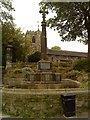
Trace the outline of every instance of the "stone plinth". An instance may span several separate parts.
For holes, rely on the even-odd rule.
[[[58,82],[61,81],[61,73],[52,73],[53,82],[54,81]]]
[[[57,83],[61,82],[61,74],[59,73],[45,72],[38,72],[34,73],[30,73],[27,78],[28,80],[28,81],[32,82],[36,83],[34,82],[39,83],[37,82],[42,83]]]
[[[42,72],[41,75],[41,81],[48,82],[52,81],[52,72]]]
[[[52,62],[45,60],[40,60],[37,64],[37,72],[35,73],[30,74],[29,81],[32,82],[48,83],[59,83],[61,80],[61,74],[60,73],[56,73],[52,72]]]

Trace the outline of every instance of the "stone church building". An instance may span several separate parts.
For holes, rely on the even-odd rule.
[[[53,61],[51,62],[56,61],[56,62],[65,61],[70,61],[71,59],[71,61],[76,59],[87,58],[87,53],[81,52],[68,51],[62,50],[58,51],[49,49],[47,49],[47,56],[48,60]],[[30,55],[36,52],[37,51],[41,52],[41,31],[37,30],[38,31],[27,31],[26,34],[26,38],[28,39],[26,39],[29,46],[29,48],[28,51],[29,49],[28,55]]]

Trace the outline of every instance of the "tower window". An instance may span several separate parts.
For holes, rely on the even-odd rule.
[[[32,39],[32,43],[35,43],[35,36],[33,36]]]

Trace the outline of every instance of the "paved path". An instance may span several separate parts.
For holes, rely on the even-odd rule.
[[[90,120],[90,118],[88,116],[79,116],[79,117],[76,116],[76,117],[46,118],[46,119],[45,118],[43,119],[43,118],[32,118],[30,119],[30,118],[26,118],[26,120]],[[23,118],[16,118],[17,117],[3,116],[3,117],[0,117],[0,120],[25,120],[25,118],[24,119]],[[1,119],[4,118],[4,119]],[[6,119],[5,118],[6,118]],[[8,118],[8,119],[7,119]],[[16,118],[16,119],[15,118]]]

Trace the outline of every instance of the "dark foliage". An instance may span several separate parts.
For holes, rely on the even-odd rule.
[[[86,71],[87,73],[88,69],[88,60],[86,59],[79,59],[81,60],[77,60],[74,62],[73,69],[81,71]]]
[[[39,61],[41,57],[41,53],[40,52],[36,52],[33,54],[28,56],[28,62],[38,62]]]

